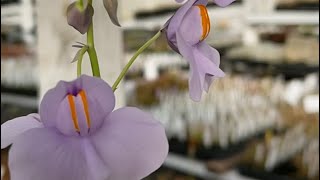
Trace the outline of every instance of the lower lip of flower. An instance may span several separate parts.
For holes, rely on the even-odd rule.
[[[74,96],[70,94],[69,93],[68,98],[70,109],[72,119],[75,131],[80,134],[80,130],[79,126],[78,119],[76,111],[76,106],[74,100]],[[88,133],[89,132],[91,124],[91,120],[90,120],[88,104],[86,94],[84,90],[82,90],[77,94],[80,95],[83,103],[84,112],[86,117],[86,121],[88,129]]]
[[[197,5],[198,9],[199,7],[201,19],[202,25],[202,35],[200,40],[202,41],[203,40],[207,37],[210,31],[210,21],[207,9],[206,8],[204,5]]]

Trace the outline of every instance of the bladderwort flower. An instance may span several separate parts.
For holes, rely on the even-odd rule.
[[[210,31],[210,21],[206,6],[207,6],[208,0],[188,0],[183,6],[178,9],[176,13],[172,16],[163,28],[163,32],[165,32],[169,46],[175,51],[179,53],[187,60],[190,65],[190,72],[191,76],[189,80],[189,92],[191,99],[200,102],[203,90],[208,91],[210,86],[215,78],[222,77],[224,76],[224,72],[219,68],[220,62],[220,55],[218,51],[204,42]],[[235,0],[215,0],[214,2],[218,5],[223,7],[228,5]]]
[[[9,167],[11,175],[11,180],[125,180],[138,180],[143,178],[160,167],[168,154],[168,143],[163,126],[150,115],[136,108],[126,107],[113,111],[115,104],[115,96],[110,86],[99,78],[83,75],[71,82],[60,81],[57,86],[46,93],[40,105],[39,114],[33,114],[8,121],[1,125],[1,149],[5,148],[12,144],[9,154]]]
[[[92,21],[94,10],[92,6],[92,1],[90,4],[86,1],[81,0],[77,0],[68,6],[67,11],[67,21],[69,25],[73,27],[77,30],[82,34],[84,34],[87,32]],[[120,26],[120,24],[118,20],[117,13],[118,4],[117,0],[103,0],[103,3],[106,10],[113,24]]]
[[[91,4],[88,4],[88,3],[84,5],[82,1],[76,1],[69,5],[67,9],[67,20],[68,24],[77,30],[82,34],[84,34],[87,32],[90,25],[92,21],[93,13],[94,15],[94,10]]]

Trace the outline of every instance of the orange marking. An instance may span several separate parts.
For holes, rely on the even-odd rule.
[[[202,35],[201,40],[205,39],[208,35],[210,31],[210,21],[208,13],[206,7],[203,5],[197,5],[200,10],[200,13],[202,21],[202,27],[203,31]]]
[[[68,99],[70,107],[71,114],[74,126],[74,127],[79,134],[80,130],[77,117],[76,111],[76,107],[74,101],[73,96],[69,94],[68,97]]]
[[[87,101],[86,95],[84,90],[81,90],[79,93],[82,99],[85,113],[86,117],[86,121],[88,126],[88,128],[90,128],[91,122],[89,114],[88,102]]]

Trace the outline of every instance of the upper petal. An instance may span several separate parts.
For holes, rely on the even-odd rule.
[[[188,12],[192,7],[194,5],[201,5],[206,6],[208,2],[208,0],[188,0],[184,5],[180,7],[172,17],[168,20],[164,26],[163,31],[165,32],[168,43],[173,50],[179,53],[177,46],[176,32],[178,31],[183,20],[186,16]]]
[[[62,81],[59,82],[56,87],[50,90],[45,94],[43,99],[40,105],[40,116],[46,127],[57,126],[58,117],[71,117],[70,115],[71,111],[69,107],[65,103],[67,96],[70,95],[77,96],[81,92],[85,92],[86,101],[82,104],[87,108],[79,107],[80,105],[75,108],[77,112],[86,110],[93,126],[99,125],[102,120],[112,111],[115,105],[115,97],[111,87],[104,81],[102,79],[85,75],[80,76],[82,77],[70,82]],[[62,106],[66,110],[60,111]],[[65,121],[71,121],[71,119],[69,118]]]
[[[185,15],[192,6],[197,0],[188,0],[183,6],[179,8],[176,12],[169,20],[170,21],[166,23],[166,31],[167,39],[170,41],[174,41],[175,39],[175,34],[183,19]]]
[[[97,133],[92,136],[92,141],[96,148],[98,154],[100,154],[104,161],[110,169],[110,179],[115,180],[123,180],[127,179],[134,180],[140,180],[159,168],[166,158],[168,151],[168,143],[163,126],[158,122],[154,120],[152,116],[136,108],[129,107],[125,107],[112,112]]]
[[[34,129],[26,132],[15,141],[9,152],[9,167],[11,175],[11,180],[80,180],[106,180],[108,176],[108,172],[106,167],[102,161],[99,158],[88,139],[71,137],[66,137],[56,132],[52,129],[44,128],[39,129]]]
[[[189,11],[185,14],[185,16],[182,21],[179,28],[179,31],[187,43],[191,45],[197,44],[201,39],[203,35],[202,19],[203,19],[200,12],[200,8],[197,6],[192,6]]]
[[[5,148],[14,142],[17,137],[23,133],[29,130],[35,128],[39,128],[44,126],[42,124],[37,117],[37,114],[29,114],[31,115],[16,118],[8,121],[1,125],[1,149]]]
[[[214,1],[217,5],[221,7],[225,7],[229,5],[236,0],[214,0]]]

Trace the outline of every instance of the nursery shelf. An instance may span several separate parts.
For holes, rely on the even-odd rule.
[[[258,15],[256,14],[247,16],[247,21],[251,24],[266,24],[285,25],[319,25],[319,11],[315,12],[308,12],[302,11],[304,12],[291,11],[287,11],[285,12],[277,12],[269,14]]]
[[[8,93],[1,93],[1,104],[5,103],[9,104],[13,104],[18,105],[24,107],[33,108],[37,108],[38,106],[38,99],[35,97],[20,95]]]
[[[217,174],[209,171],[204,163],[200,161],[178,155],[171,153],[169,153],[163,165],[163,166],[191,175],[201,178],[205,179],[209,179],[230,180],[253,180],[255,179],[245,177],[241,175],[237,172],[236,171],[232,171],[225,173],[221,174]]]

